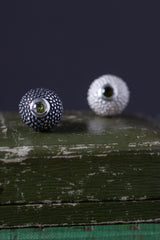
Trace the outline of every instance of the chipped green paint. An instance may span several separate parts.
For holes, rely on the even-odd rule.
[[[15,159],[16,160],[22,160],[29,157],[48,157],[86,155],[107,154],[120,152],[129,152],[133,153],[138,152],[152,152],[159,152],[160,146],[159,132],[157,128],[153,127],[151,123],[143,118],[132,116],[124,116],[113,118],[104,118],[95,116],[91,113],[73,112],[64,115],[62,120],[59,124],[59,126],[49,133],[45,133],[35,132],[23,124],[16,113],[5,113],[0,115],[0,127],[2,130],[0,133],[0,158],[2,161]]]
[[[73,225],[102,224],[106,223],[111,224],[135,222],[137,223],[146,222],[160,222],[160,214],[159,216],[160,202],[158,201],[137,201],[130,202],[97,202],[93,203],[87,202],[79,203],[49,204],[36,204],[13,206],[0,206],[0,227],[15,227],[46,226],[58,226]]]
[[[20,204],[37,202],[35,203],[50,203],[96,201],[144,200],[149,199],[160,199],[160,182],[154,179],[159,179],[160,173],[160,161],[159,156],[152,156],[148,155],[144,156],[138,155],[135,156],[131,155],[123,155],[123,161],[119,155],[117,155],[110,157],[80,157],[53,159],[48,158],[46,159],[28,159],[22,162],[8,163],[0,162],[0,186],[1,190],[0,197],[0,204]]]
[[[38,224],[43,225],[49,224],[54,225],[63,224],[100,223],[134,221],[154,221],[159,219],[160,200],[160,132],[153,122],[141,117],[130,115],[126,116],[124,115],[114,118],[106,118],[98,117],[89,112],[70,112],[65,114],[58,127],[51,132],[45,133],[36,132],[24,125],[19,117],[17,113],[0,113],[0,120],[0,226],[33,226]],[[18,220],[17,214],[22,215]]]
[[[160,239],[160,224],[153,223],[147,224],[149,223],[142,224],[136,223],[138,224],[124,224],[106,225],[102,225],[76,226],[50,227],[28,228],[8,229],[4,229],[0,231],[0,239],[3,240],[30,240],[28,239],[37,240],[43,239],[48,240],[59,240],[57,239],[64,240],[96,240],[116,240],[114,239],[123,240],[156,240]]]

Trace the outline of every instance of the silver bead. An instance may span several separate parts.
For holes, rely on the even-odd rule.
[[[129,90],[125,82],[120,78],[113,75],[104,75],[94,80],[91,84],[88,90],[87,100],[90,107],[97,115],[106,116],[111,116],[119,114],[124,110],[128,103],[130,94]]]
[[[27,92],[21,99],[19,105],[19,112],[22,119],[24,123],[38,131],[46,131],[51,129],[55,126],[57,125],[61,118],[63,113],[63,105],[61,100],[57,94],[53,91],[48,89],[42,88],[35,88],[37,89],[32,89]]]

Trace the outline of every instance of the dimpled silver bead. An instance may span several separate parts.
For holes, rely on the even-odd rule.
[[[63,106],[62,102],[57,94],[53,91],[48,89],[40,88],[35,88],[37,89],[32,89],[27,92],[22,98],[20,101],[19,106],[19,112],[22,119],[24,123],[38,131],[44,131],[48,130],[52,128],[60,121],[63,111]]]
[[[89,87],[87,97],[88,103],[90,107],[97,115],[106,116],[113,116],[119,114],[124,110],[128,103],[130,94],[129,90],[125,82],[120,78],[116,76],[112,75],[104,75],[94,80]]]

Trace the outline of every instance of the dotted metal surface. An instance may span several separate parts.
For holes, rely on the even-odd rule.
[[[111,116],[119,114],[124,110],[127,105],[129,101],[129,97],[130,93],[128,88],[126,84],[121,78],[111,75],[103,75],[103,76],[93,81],[90,86],[88,90],[87,100],[90,107],[97,115],[106,116]],[[107,86],[113,90],[113,96],[107,98],[103,93],[104,89]]]
[[[62,102],[57,94],[53,91],[48,89],[40,88],[35,88],[37,89],[32,89],[27,92],[22,98],[19,104],[19,112],[22,119],[24,123],[38,131],[43,131],[48,130],[52,128],[60,121],[63,111],[63,106]],[[30,105],[35,98],[42,98],[47,100],[50,105],[50,109],[47,115],[43,117],[34,116],[30,108]]]

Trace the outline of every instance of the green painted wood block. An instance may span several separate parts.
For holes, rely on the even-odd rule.
[[[90,226],[82,226],[60,227],[56,227],[34,228],[11,229],[4,229],[0,231],[0,240],[43,240],[76,240],[115,240],[153,240],[160,240],[160,224],[126,224],[124,225],[110,225],[94,226],[96,225]]]
[[[143,222],[156,222],[160,220],[160,133],[159,129],[152,121],[140,116],[130,115],[123,115],[113,118],[104,118],[96,116],[90,112],[66,112],[58,126],[51,132],[42,133],[33,131],[22,123],[17,113],[0,113],[0,120],[0,226],[2,228],[8,227],[78,225],[89,224]]]

